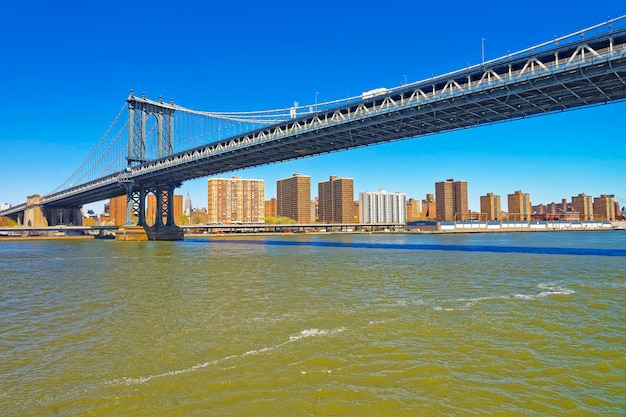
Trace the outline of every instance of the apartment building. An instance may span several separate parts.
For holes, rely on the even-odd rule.
[[[330,180],[318,183],[318,196],[319,200],[318,217],[319,221],[323,223],[350,223],[354,222],[354,180],[351,178],[340,178],[331,175]]]
[[[287,217],[292,219],[299,223],[311,223],[313,219],[311,217],[311,203],[310,180],[310,176],[295,173],[292,177],[281,179],[277,181],[277,197],[276,206],[277,216],[282,217]]]

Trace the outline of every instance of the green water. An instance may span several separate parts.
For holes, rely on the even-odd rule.
[[[62,241],[0,242],[0,416],[600,416],[626,416],[626,232],[584,232],[458,235],[367,235],[264,237],[163,242]],[[523,248],[585,248],[583,254],[531,253]],[[618,249],[614,257],[595,249]]]

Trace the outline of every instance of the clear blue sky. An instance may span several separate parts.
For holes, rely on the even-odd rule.
[[[239,2],[173,1],[132,2],[52,1],[6,2],[0,14],[0,73],[1,77],[0,146],[3,153],[0,166],[0,203],[21,204],[29,194],[50,192],[70,176],[101,137],[125,101],[130,89],[154,99],[161,95],[185,107],[200,110],[259,110],[289,107],[296,101],[303,104],[326,101],[353,96],[376,87],[392,87],[462,68],[481,61],[481,38],[485,38],[485,59],[495,58],[625,14],[626,6],[618,2],[544,1],[484,3],[395,1]],[[626,102],[371,147],[226,174],[266,180],[266,200],[275,196],[276,181],[297,172],[312,176],[312,199],[317,193],[317,183],[333,175],[354,178],[356,193],[381,189],[401,192],[420,200],[433,191],[435,182],[451,178],[468,181],[470,209],[479,209],[479,196],[489,192],[501,195],[506,206],[506,195],[518,189],[530,194],[533,204],[555,202],[582,193],[595,196],[606,193],[626,199]],[[185,183],[178,192],[191,195],[194,207],[206,207],[206,178]],[[103,204],[92,206],[100,213]]]

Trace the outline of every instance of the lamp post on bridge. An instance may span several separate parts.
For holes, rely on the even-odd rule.
[[[484,64],[485,60],[485,39],[483,36],[481,43],[481,53],[482,59],[481,63]]]

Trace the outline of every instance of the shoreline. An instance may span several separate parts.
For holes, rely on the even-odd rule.
[[[464,229],[442,230],[413,230],[391,231],[339,231],[321,232],[317,231],[305,232],[230,232],[224,233],[220,232],[210,233],[185,233],[184,238],[196,239],[201,238],[207,239],[212,238],[248,236],[280,236],[287,237],[305,235],[325,236],[338,235],[436,235],[459,234],[489,234],[512,233],[563,232],[594,232],[621,231],[620,225],[615,225],[609,228],[571,228],[555,229],[513,228],[504,230],[500,229]],[[14,236],[0,235],[0,242],[11,241],[52,240],[115,240],[113,239],[100,239],[97,235],[87,234],[86,235],[40,236]]]
[[[91,235],[78,235],[76,236],[0,236],[0,242],[7,241],[14,241],[37,240],[95,240],[95,236]]]

